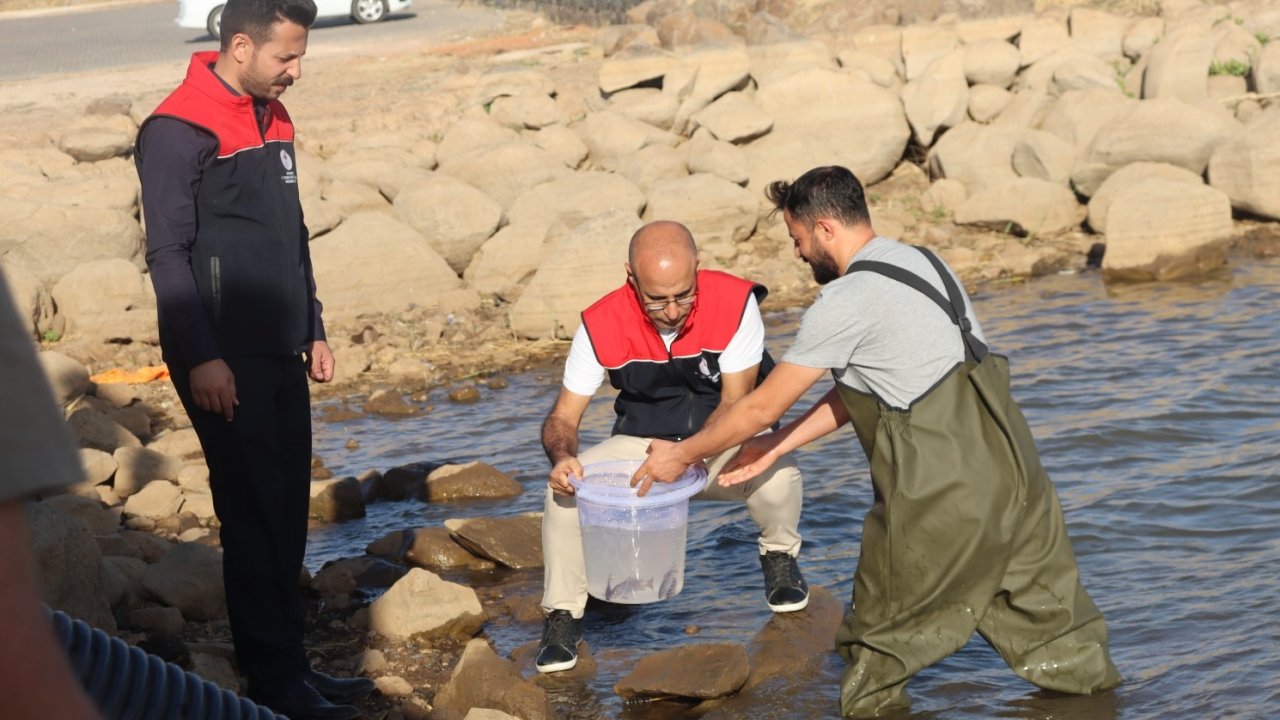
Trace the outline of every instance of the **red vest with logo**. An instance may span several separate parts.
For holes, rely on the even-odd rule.
[[[721,389],[719,358],[738,330],[750,295],[762,302],[768,293],[765,287],[720,271],[702,270],[697,273],[697,296],[684,325],[669,351],[641,305],[638,295],[629,283],[603,297],[583,312],[582,319],[599,362],[606,368],[612,386],[620,391],[614,404],[617,417],[612,433],[677,440],[696,433],[719,404]],[[766,351],[761,362],[758,381],[762,380],[774,364]]]

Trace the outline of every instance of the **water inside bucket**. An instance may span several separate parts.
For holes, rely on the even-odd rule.
[[[583,479],[574,481],[585,556],[588,590],[592,596],[614,603],[635,604],[654,602],[672,597],[682,591],[686,540],[688,499],[706,485],[706,471],[700,467],[692,468],[673,483],[656,483],[645,497],[638,497],[629,485],[630,477],[643,461],[635,460],[591,464],[585,467]]]

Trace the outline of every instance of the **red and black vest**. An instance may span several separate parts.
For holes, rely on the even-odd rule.
[[[181,120],[215,137],[219,148],[204,169],[196,195],[197,230],[191,250],[191,270],[223,356],[298,353],[314,338],[307,239],[298,191],[293,126],[283,105],[273,99],[255,111],[254,98],[233,93],[211,69],[218,57],[217,51],[193,53],[184,82],[158,106],[139,129],[139,137],[152,119],[162,116]]]
[[[754,294],[759,304],[768,295],[765,287],[719,271],[702,270],[697,273],[697,297],[684,325],[669,351],[629,283],[601,298],[581,315],[599,363],[607,370],[611,385],[619,391],[614,405],[617,417],[611,433],[678,440],[696,433],[719,404],[721,389],[719,358],[739,328],[749,297]],[[762,358],[757,383],[765,377],[774,364],[767,351]]]

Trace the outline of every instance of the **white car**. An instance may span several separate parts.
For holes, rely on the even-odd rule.
[[[349,17],[358,23],[370,23],[382,20],[391,13],[409,10],[413,0],[316,0],[317,18]],[[184,28],[205,29],[216,39],[220,37],[221,16],[227,0],[178,0],[178,14],[176,20],[177,25]]]

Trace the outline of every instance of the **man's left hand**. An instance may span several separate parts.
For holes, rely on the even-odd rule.
[[[311,379],[317,382],[326,383],[333,380],[336,362],[333,353],[325,341],[314,341],[306,354],[306,358],[308,365],[308,373]]]
[[[648,456],[644,463],[634,473],[630,482],[631,487],[638,487],[637,496],[645,496],[655,481],[669,483],[674,481],[682,475],[691,464],[681,460],[678,444],[663,440],[652,440],[647,450]]]

